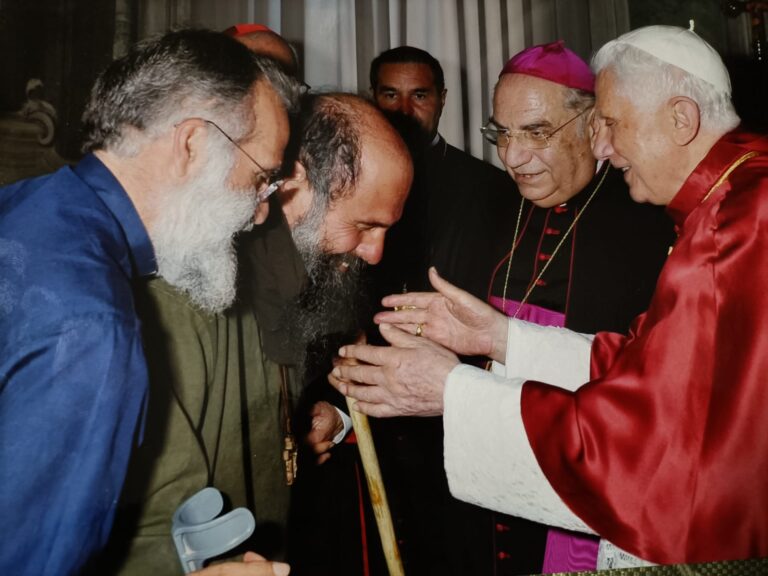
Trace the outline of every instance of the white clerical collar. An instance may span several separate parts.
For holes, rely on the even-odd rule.
[[[605,162],[605,160],[599,159],[601,160],[597,160],[595,174],[598,174]],[[567,201],[560,204],[559,207],[567,207],[568,204]]]

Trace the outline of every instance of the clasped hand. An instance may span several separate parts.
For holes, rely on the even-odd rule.
[[[392,346],[350,345],[340,348],[339,355],[345,359],[355,359],[359,364],[338,364],[329,375],[329,382],[343,394],[355,400],[355,409],[366,414],[379,417],[404,416],[429,416],[442,414],[443,405],[443,388],[446,377],[459,362],[455,354],[430,340],[412,335],[394,326],[383,325],[380,332]]]
[[[442,414],[444,386],[447,376],[459,362],[455,353],[470,355],[486,355],[503,362],[506,346],[506,318],[485,303],[445,281],[431,268],[428,274],[436,293],[411,293],[389,296],[382,301],[383,305],[399,309],[377,314],[374,320],[380,325],[380,331],[392,347],[378,347],[366,345],[353,345],[342,347],[339,352],[341,358],[358,361],[359,365],[337,365],[329,376],[329,382],[342,393],[356,400],[356,409],[367,414],[380,417],[399,416],[429,416]]]

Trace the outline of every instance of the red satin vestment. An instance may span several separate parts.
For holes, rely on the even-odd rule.
[[[591,381],[573,393],[536,382],[525,383],[522,398],[522,413],[527,435],[542,470],[565,503],[598,534],[631,553],[657,563],[697,562],[768,556],[768,140],[733,131],[717,142],[669,204],[668,212],[678,227],[679,237],[663,269],[649,311],[635,319],[628,337],[610,333],[598,333],[592,348]],[[750,150],[760,154],[745,159]]]

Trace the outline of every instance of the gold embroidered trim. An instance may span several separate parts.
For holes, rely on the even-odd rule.
[[[741,164],[754,157],[759,155],[759,152],[755,151],[750,151],[742,156],[729,166],[728,168],[709,190],[700,202],[700,203],[704,203],[718,187],[726,181],[733,171],[737,169]]]

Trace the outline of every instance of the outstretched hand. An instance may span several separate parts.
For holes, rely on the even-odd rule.
[[[376,323],[382,325],[391,324],[410,334],[419,334],[459,354],[487,356],[500,362],[504,362],[506,352],[507,318],[488,304],[451,284],[439,276],[433,266],[429,271],[430,281],[437,292],[423,293],[407,293],[388,296],[382,300],[382,305],[396,309],[379,313],[373,318]]]
[[[430,416],[442,414],[444,385],[448,374],[460,362],[455,354],[430,340],[412,335],[394,326],[383,324],[380,331],[392,347],[383,347],[364,345],[349,345],[341,348],[339,354],[342,358],[357,360],[357,365],[341,364],[336,366],[328,377],[330,383],[343,394],[355,400],[355,409],[368,415],[380,417],[405,416]]]

